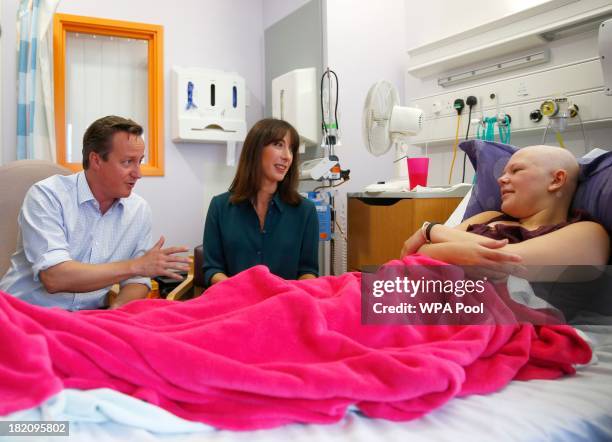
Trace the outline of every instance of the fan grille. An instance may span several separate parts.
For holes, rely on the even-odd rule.
[[[372,86],[368,93],[364,107],[363,114],[363,136],[366,147],[369,152],[376,156],[380,156],[389,151],[393,142],[390,136],[389,129],[390,120],[393,107],[399,103],[399,96],[396,90],[392,84],[386,81],[380,81]]]

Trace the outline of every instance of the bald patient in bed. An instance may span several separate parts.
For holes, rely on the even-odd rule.
[[[577,186],[579,170],[577,161],[569,151],[557,147],[538,145],[520,149],[511,157],[498,180],[502,199],[501,212],[489,211],[473,216],[454,228],[447,227],[441,224],[425,225],[406,240],[401,253],[402,257],[417,252],[451,264],[481,266],[504,269],[511,269],[516,266],[593,265],[604,265],[608,262],[610,251],[610,241],[607,233],[601,225],[591,220],[587,213],[569,210]]]

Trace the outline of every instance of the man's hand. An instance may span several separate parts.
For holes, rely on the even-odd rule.
[[[156,276],[166,276],[178,280],[184,279],[174,271],[188,271],[190,261],[188,257],[174,256],[177,253],[181,253],[189,251],[186,247],[170,247],[162,250],[162,247],[165,241],[165,237],[161,236],[157,243],[144,255],[134,260],[135,266],[135,273],[141,276],[155,277]]]

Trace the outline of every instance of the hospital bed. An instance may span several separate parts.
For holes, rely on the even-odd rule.
[[[341,422],[331,425],[310,425],[294,424],[275,429],[246,432],[217,431],[208,427],[183,421],[156,407],[114,392],[106,392],[107,400],[93,400],[92,413],[83,413],[78,419],[72,413],[69,437],[57,437],[52,440],[89,441],[121,441],[125,440],[154,441],[178,440],[187,442],[204,441],[292,442],[345,440],[350,441],[455,441],[459,440],[482,441],[601,441],[612,440],[612,318],[601,317],[591,325],[578,327],[591,344],[595,354],[591,363],[579,368],[576,375],[552,381],[538,380],[523,382],[515,381],[496,393],[484,396],[475,395],[454,399],[442,407],[419,419],[408,422],[393,422],[367,418],[352,410]],[[55,397],[38,408],[17,413],[2,419],[66,419],[66,407]],[[447,223],[453,225],[460,221],[466,204],[460,204]],[[168,424],[162,426],[163,419],[169,419]],[[82,398],[88,392],[78,392]]]

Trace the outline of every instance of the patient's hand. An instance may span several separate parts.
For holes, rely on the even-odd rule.
[[[436,224],[431,231],[431,241],[436,244],[441,243],[459,243],[463,244],[467,242],[478,244],[490,250],[502,248],[508,244],[508,240],[498,240],[479,235],[450,228],[443,225]],[[401,253],[401,258],[419,252],[421,247],[427,244],[420,229],[419,228],[404,244]],[[487,256],[486,250],[479,249]]]
[[[404,242],[403,247],[400,253],[400,257],[403,258],[408,255],[410,255],[418,252],[418,251],[426,242],[419,228],[411,237]]]
[[[458,242],[447,242],[436,244],[426,244],[419,249],[420,253],[450,264],[474,267],[482,275],[497,279],[516,273],[524,267],[521,265],[522,259],[519,255],[507,252],[499,249],[503,247],[507,244],[507,240],[492,240],[483,244],[470,241]]]

